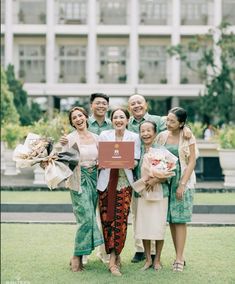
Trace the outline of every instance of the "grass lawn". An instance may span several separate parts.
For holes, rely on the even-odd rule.
[[[107,269],[96,257],[95,252],[91,255],[85,271],[81,273],[72,273],[69,269],[69,260],[73,250],[73,241],[76,229],[76,225],[68,225],[2,224],[1,280],[1,283],[48,284],[67,284],[92,283],[96,284],[121,283],[141,283],[145,284],[156,283],[172,283],[176,284],[189,283],[201,284],[208,283],[235,283],[235,272],[234,268],[235,258],[234,239],[235,231],[235,227],[204,227],[202,228],[190,227],[188,231],[188,238],[186,248],[186,267],[183,273],[175,273],[171,271],[171,266],[174,259],[174,251],[168,227],[162,257],[163,269],[159,272],[155,272],[151,269],[144,272],[139,271],[144,263],[132,264],[130,261],[133,255],[134,250],[132,232],[132,226],[128,227],[128,235],[125,247],[122,254],[123,269],[122,267],[123,276],[119,278],[115,278],[109,273]]]
[[[2,203],[71,203],[69,191],[60,191],[48,192],[42,191],[43,192],[34,191],[36,192],[30,191],[15,192],[13,191],[1,191],[1,197]],[[215,204],[228,205],[235,204],[235,193],[195,193],[194,198],[194,204]]]

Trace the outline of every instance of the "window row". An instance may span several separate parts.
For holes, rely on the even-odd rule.
[[[172,15],[174,12],[172,6],[172,0],[135,0],[138,1],[139,11],[138,20],[140,25],[170,25],[172,20]],[[131,15],[130,1],[122,0],[97,0],[97,7],[96,16],[97,24],[108,25],[124,25],[129,24],[129,20]],[[213,22],[213,10],[214,0],[180,0],[181,22],[182,25],[211,25]],[[76,25],[83,24],[87,24],[88,12],[88,0],[55,0],[54,2],[55,6],[54,23],[67,25],[71,24]],[[13,18],[14,24],[46,24],[47,19],[46,6],[46,0],[15,0],[13,3]],[[222,0],[222,18],[234,25],[235,23],[235,0]],[[1,0],[1,23],[5,23],[5,0]]]
[[[129,59],[129,50],[127,45],[100,45],[98,48],[97,64],[96,65],[97,83],[104,83],[123,84],[128,83],[130,74]],[[55,58],[55,63],[54,70],[56,70],[55,78],[55,82],[62,83],[86,83],[89,70],[87,70],[87,49],[86,45],[59,45],[57,48],[57,55]],[[140,84],[167,84],[171,75],[171,60],[167,53],[167,45],[140,45],[139,50],[139,68],[138,75]],[[24,45],[20,44],[17,48],[17,64],[15,63],[18,78],[28,83],[46,83],[46,49],[44,45]],[[182,62],[181,67],[181,84],[196,83],[201,83],[203,78],[198,76],[195,72],[191,71]],[[200,51],[189,54],[192,66],[196,66],[200,56]],[[4,63],[4,46],[1,44],[1,62]]]

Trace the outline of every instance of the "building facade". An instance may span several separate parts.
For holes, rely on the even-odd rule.
[[[46,106],[50,108],[69,105],[71,98],[87,97],[93,92],[104,92],[113,97],[127,97],[136,92],[150,98],[170,101],[171,106],[179,105],[181,100],[195,100],[203,87],[201,79],[176,58],[167,55],[167,48],[172,45],[187,43],[196,34],[206,34],[210,29],[219,25],[222,20],[226,20],[232,24],[231,30],[235,32],[235,0],[91,0],[1,0],[1,64],[5,67],[9,64],[14,64],[16,76],[25,82],[24,86],[30,97],[35,99],[44,98]],[[201,51],[190,55],[191,62],[196,64]]]

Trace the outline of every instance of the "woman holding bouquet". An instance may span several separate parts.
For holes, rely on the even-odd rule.
[[[194,169],[196,162],[196,141],[193,135],[191,139],[186,140],[183,135],[183,129],[184,129],[187,117],[187,113],[183,108],[175,107],[169,111],[166,122],[167,130],[159,134],[157,138],[157,142],[162,145],[165,145],[166,148],[179,158],[175,176],[171,178],[169,189],[168,221],[170,225],[171,232],[176,254],[176,258],[173,264],[173,270],[175,271],[182,272],[185,265],[184,254],[184,250],[186,239],[187,228],[186,227],[186,223],[191,221],[193,205],[193,195],[196,179]]]
[[[166,225],[168,202],[168,189],[167,185],[160,182],[165,182],[168,176],[173,175],[170,171],[162,174],[161,178],[156,177],[152,177],[151,172],[150,174],[152,161],[149,160],[153,154],[153,148],[159,148],[157,144],[154,144],[156,136],[156,130],[157,128],[155,122],[149,121],[145,121],[140,124],[140,136],[143,143],[141,154],[141,159],[139,165],[139,169],[138,174],[139,180],[133,184],[135,190],[140,192],[141,197],[138,199],[136,219],[136,233],[135,238],[142,239],[145,252],[146,260],[145,264],[142,270],[146,270],[153,266],[156,272],[162,268],[160,260],[162,248],[163,248]],[[151,241],[154,241],[156,250],[154,261],[152,261],[151,254]],[[161,157],[155,156],[153,160],[160,158]],[[149,197],[152,195],[154,198]]]
[[[82,256],[91,254],[95,247],[101,245],[103,242],[103,238],[101,232],[99,231],[96,219],[96,211],[98,196],[96,188],[97,182],[97,169],[98,147],[98,136],[87,130],[88,122],[88,113],[81,107],[75,107],[69,111],[69,118],[70,124],[76,129],[66,137],[68,143],[62,147],[64,151],[72,147],[78,148],[80,155],[78,166],[75,168],[74,173],[71,178],[69,178],[67,186],[71,189],[70,193],[72,202],[73,211],[75,215],[78,226],[75,238],[74,254],[70,262],[71,270],[74,272],[78,272],[83,270]]]
[[[110,254],[109,269],[114,276],[121,276],[120,267],[120,255],[124,246],[126,238],[128,218],[130,207],[132,192],[131,184],[133,183],[133,176],[132,169],[110,169],[101,169],[98,180],[97,188],[99,191],[99,203],[101,220],[105,244],[106,253]],[[111,113],[111,120],[114,129],[104,131],[100,134],[99,141],[133,141],[135,144],[135,158],[136,160],[140,158],[140,140],[138,135],[126,129],[128,123],[129,115],[128,111],[124,109],[118,108]]]

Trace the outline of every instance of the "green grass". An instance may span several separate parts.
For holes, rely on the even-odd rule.
[[[207,204],[207,205],[211,204],[230,205],[235,205],[235,193],[195,193],[194,198],[194,204]]]
[[[69,191],[59,192],[61,191],[47,192],[42,192],[24,191],[20,192],[8,191],[1,191],[1,197],[2,203],[71,203]],[[235,204],[235,193],[195,193],[194,198],[194,204],[215,204],[228,205]]]
[[[67,191],[51,191],[47,192],[41,191],[43,192],[36,191],[38,192],[28,191],[17,192],[11,191],[2,191],[1,193],[1,197],[2,203],[71,203],[70,193],[69,190]]]
[[[214,283],[235,283],[235,275],[234,270],[235,256],[234,243],[235,227],[205,227],[201,228],[189,227],[188,232],[188,236],[185,254],[187,265],[183,273],[175,273],[171,271],[171,266],[174,259],[174,251],[168,227],[164,246],[162,256],[163,269],[157,273],[151,269],[144,272],[139,272],[144,263],[132,264],[131,261],[134,251],[132,232],[132,226],[128,227],[128,235],[125,247],[122,254],[122,258],[123,266],[122,270],[123,276],[120,278],[116,278],[111,275],[103,264],[99,261],[94,253],[92,254],[84,272],[80,273],[72,273],[69,269],[68,263],[73,250],[73,242],[76,229],[76,225],[56,225],[2,224],[1,283],[49,284],[87,284],[126,283],[130,284],[135,283],[168,283],[180,284],[185,283],[195,284]]]

